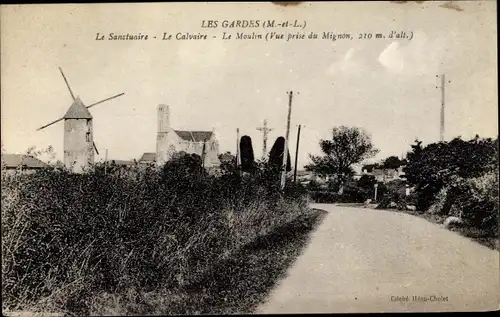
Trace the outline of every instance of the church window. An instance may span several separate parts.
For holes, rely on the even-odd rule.
[[[90,142],[90,132],[87,132],[86,135],[86,142]]]

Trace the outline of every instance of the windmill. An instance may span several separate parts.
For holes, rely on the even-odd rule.
[[[99,155],[97,148],[93,140],[92,116],[88,109],[92,107],[125,94],[121,93],[94,103],[88,106],[84,105],[79,96],[75,96],[60,66],[59,69],[73,100],[73,102],[64,116],[37,129],[39,131],[63,120],[64,120],[64,165],[76,173],[82,173],[88,166],[94,162],[94,150]]]

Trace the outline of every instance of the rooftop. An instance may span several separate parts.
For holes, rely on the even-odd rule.
[[[179,137],[185,141],[200,142],[208,140],[212,137],[213,131],[186,131],[174,130]]]
[[[5,164],[6,169],[7,168],[16,168],[20,166],[25,166],[25,167],[34,169],[39,168],[44,168],[49,166],[48,164],[34,157],[18,154],[2,154],[2,159]]]
[[[77,97],[72,104],[66,113],[64,117],[64,119],[92,119],[92,116],[79,97]]]
[[[114,164],[124,166],[133,166],[135,164],[133,160],[108,160],[109,165],[110,164]]]
[[[140,162],[154,162],[156,159],[156,153],[148,152],[147,152],[143,154],[139,161]]]

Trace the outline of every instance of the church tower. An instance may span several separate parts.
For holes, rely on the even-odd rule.
[[[158,105],[157,128],[156,154],[156,165],[159,166],[163,165],[169,159],[168,155],[169,143],[170,121],[170,110],[168,105],[162,104]]]

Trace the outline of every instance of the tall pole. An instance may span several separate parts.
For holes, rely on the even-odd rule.
[[[203,141],[202,154],[202,167],[203,169],[205,168],[205,164],[206,148],[206,140]]]
[[[436,75],[436,77],[441,77],[440,86],[440,87],[436,86],[436,88],[440,88],[441,92],[441,97],[440,126],[440,141],[442,142],[444,141],[445,125],[445,89],[446,83],[445,74],[440,75],[442,76]],[[450,83],[450,81],[447,82]]]
[[[441,105],[440,124],[440,141],[443,142],[444,140],[444,134],[445,128],[444,123],[445,109],[445,74],[442,74],[441,77]]]
[[[284,145],[283,160],[281,179],[281,188],[283,191],[285,187],[286,175],[286,171],[288,155],[288,144],[290,128],[291,114],[292,105],[293,91],[288,92],[289,98],[288,114],[287,121],[287,126]]]
[[[237,128],[237,132],[236,149],[236,167],[239,167],[241,162],[240,157],[240,145],[239,128]]]
[[[267,119],[265,119],[263,123],[263,127],[258,127],[257,129],[258,131],[262,131],[263,135],[263,143],[262,158],[265,159],[267,152],[267,146],[268,132],[272,131],[273,129],[267,127]]]
[[[294,173],[294,183],[296,183],[297,171],[298,156],[299,146],[300,134],[301,130],[301,126],[299,123],[298,128],[297,136],[296,151],[295,156]]]
[[[108,149],[106,149],[105,152],[105,161],[104,172],[106,175],[107,171],[107,165],[108,153]]]

